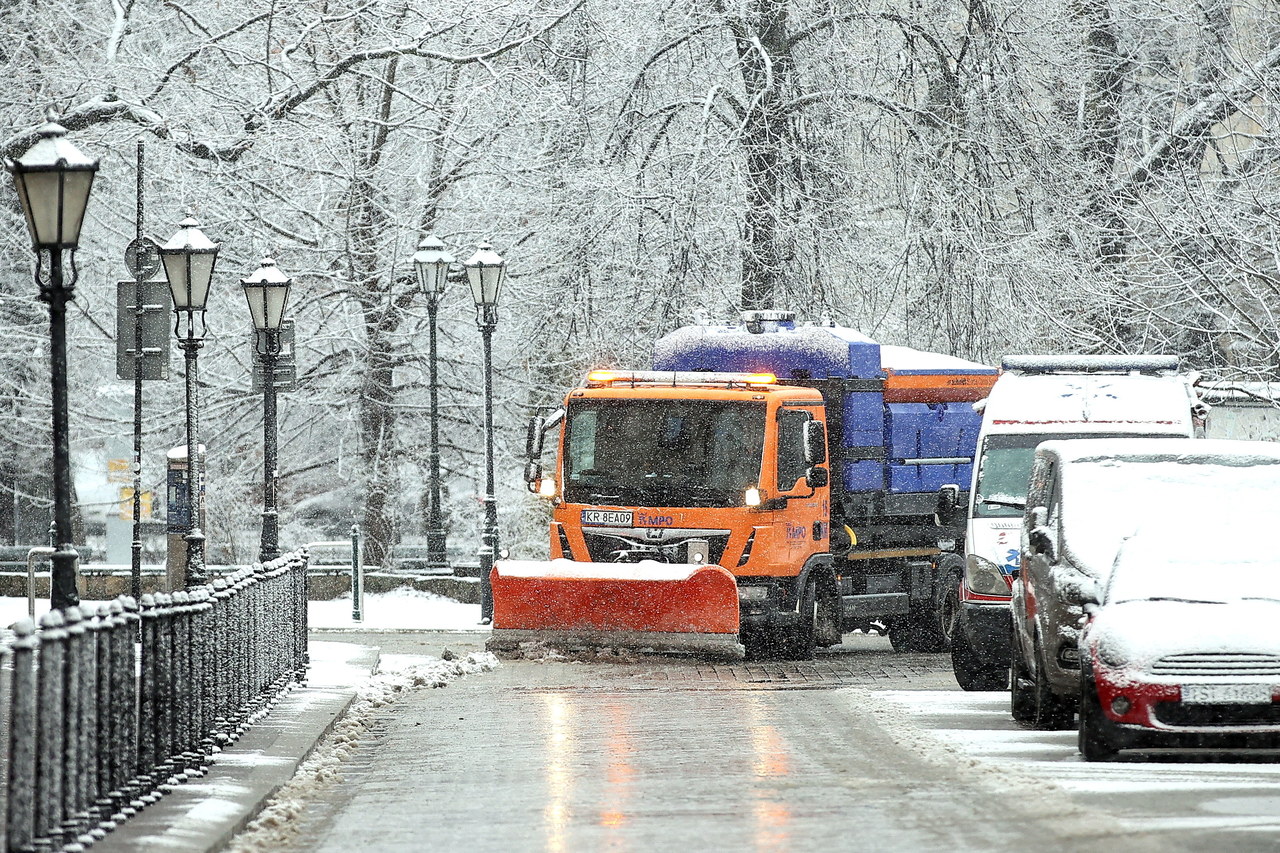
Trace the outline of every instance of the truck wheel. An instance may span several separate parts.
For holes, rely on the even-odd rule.
[[[1033,693],[1033,709],[1031,722],[1035,728],[1042,730],[1062,730],[1070,728],[1074,718],[1074,707],[1071,701],[1052,692],[1051,687],[1046,676],[1046,664],[1043,649],[1037,641],[1035,651],[1036,655],[1037,671],[1032,677]]]
[[[1078,738],[1078,748],[1085,761],[1104,761],[1115,757],[1118,752],[1118,747],[1112,738],[1111,723],[1102,711],[1095,686],[1082,676]]]
[[[812,660],[815,650],[815,641],[820,613],[815,579],[810,577],[806,583],[798,607],[799,619],[795,629],[784,635],[781,652],[783,658],[795,660]]]

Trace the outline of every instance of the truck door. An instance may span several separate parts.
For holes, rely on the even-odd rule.
[[[787,499],[787,508],[780,519],[785,529],[785,549],[787,563],[798,570],[812,553],[828,550],[829,520],[829,492],[825,486],[811,487],[806,478],[813,462],[805,456],[805,432],[808,425],[816,420],[811,410],[783,407],[778,410],[778,433],[776,457],[777,487],[778,495]]]

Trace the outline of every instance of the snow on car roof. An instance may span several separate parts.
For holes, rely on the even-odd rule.
[[[1189,436],[1191,397],[1183,377],[1122,374],[1042,374],[1028,375],[1006,372],[995,383],[984,409],[985,422],[990,427],[999,426],[1000,432],[1025,431],[1045,431],[1046,426],[1090,424],[1110,432],[1181,432]]]
[[[1199,512],[1178,512],[1144,521],[1133,535],[1123,541],[1114,564],[1107,595],[1109,602],[1157,599],[1218,602],[1246,599],[1280,600],[1280,558],[1269,549],[1258,547],[1258,533],[1270,530],[1273,520],[1269,505],[1233,502],[1208,504]]]
[[[1060,475],[1063,547],[1077,567],[1100,580],[1108,576],[1121,541],[1149,521],[1169,517],[1192,518],[1213,513],[1218,505],[1249,508],[1273,506],[1280,490],[1280,443],[1181,439],[1080,439],[1041,443],[1038,454],[1055,453],[1063,462]]]

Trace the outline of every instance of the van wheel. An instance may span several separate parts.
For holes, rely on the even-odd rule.
[[[1042,730],[1062,730],[1070,728],[1074,717],[1074,707],[1070,700],[1053,693],[1046,675],[1047,668],[1043,649],[1037,641],[1036,646],[1037,670],[1031,679],[1033,687],[1033,705],[1031,722],[1035,728]]]
[[[1011,644],[1010,691],[1011,703],[1011,713],[1014,720],[1021,723],[1032,722],[1035,716],[1036,699],[1032,689],[1033,685],[1032,677],[1025,664],[1015,637]]]
[[[951,651],[952,666],[958,684],[964,691],[998,691],[1007,689],[1009,674],[1005,667],[981,666],[972,650],[964,640],[963,635],[957,635]]]
[[[1118,747],[1112,737],[1112,724],[1103,713],[1095,686],[1082,676],[1078,738],[1078,748],[1085,761],[1105,761],[1114,758],[1118,752]]]
[[[889,622],[888,634],[893,650],[900,652],[937,652],[943,650],[943,643],[936,619],[928,610],[916,609],[905,615],[892,617]]]
[[[946,577],[940,587],[936,610],[942,650],[947,651],[953,648],[961,631],[960,620],[959,585],[961,576],[952,574]]]

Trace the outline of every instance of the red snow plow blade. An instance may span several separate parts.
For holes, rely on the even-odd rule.
[[[549,562],[503,561],[496,564],[490,574],[493,599],[493,631],[488,647],[496,651],[515,649],[523,642],[540,642],[554,646],[597,646],[702,652],[741,658],[744,650],[739,641],[739,606],[736,580],[730,572],[717,565],[660,563],[648,560],[637,563],[588,563],[557,559]]]

